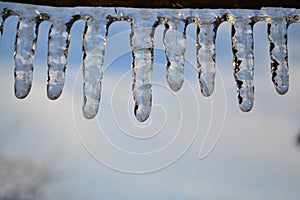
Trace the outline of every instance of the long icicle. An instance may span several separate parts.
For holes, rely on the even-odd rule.
[[[132,66],[133,74],[133,81],[132,88],[135,105],[134,112],[137,119],[142,122],[146,120],[149,116],[151,111],[152,103],[152,89],[151,80],[153,68],[153,54],[154,50],[153,37],[153,23],[149,17],[150,11],[145,11],[143,17],[139,19],[133,19],[136,20],[132,22],[131,43],[132,52],[133,56]]]
[[[48,44],[48,78],[47,91],[47,95],[49,99],[54,100],[58,98],[61,94],[64,86],[65,78],[65,74],[67,62],[67,52],[68,54],[67,44],[70,38],[70,33],[67,32],[68,27],[66,23],[62,20],[58,19],[52,19],[52,25],[50,29],[50,32]]]
[[[289,87],[289,73],[287,45],[287,22],[285,17],[281,18],[270,19],[268,23],[268,36],[270,43],[271,66],[272,81],[273,81],[276,91],[280,94],[284,94],[288,91]]]
[[[83,79],[84,81],[83,86],[83,90],[84,100],[82,109],[85,118],[89,119],[94,118],[97,114],[99,108],[99,104],[101,97],[101,93],[103,70],[103,66],[105,49],[107,34],[107,21],[103,18],[99,20],[99,21],[91,17],[87,17],[85,31],[83,37]]]
[[[232,24],[232,42],[234,58],[233,62],[234,72],[234,77],[236,81],[238,94],[239,106],[242,111],[247,112],[251,110],[253,106],[254,102],[254,66],[253,43],[253,22],[251,18],[247,16],[242,16],[236,17],[230,16],[230,21]]]
[[[166,29],[164,33],[164,40],[163,38],[164,43],[167,63],[166,72],[166,78],[170,88],[174,91],[180,90],[183,84],[184,80],[184,64],[185,60],[186,42],[186,36],[185,32],[187,23],[183,20],[179,19],[168,19],[166,26]]]
[[[36,40],[36,33],[35,29],[36,27],[36,23],[34,18],[20,18],[18,25],[15,48],[15,68],[14,72],[15,76],[15,81],[14,85],[15,89],[15,96],[20,99],[25,98],[29,93],[31,89],[32,84],[33,72],[33,63],[34,55]]]
[[[210,19],[203,21],[198,22],[197,31],[197,48],[196,53],[198,69],[198,77],[201,89],[201,93],[205,96],[210,96],[214,91],[216,67],[215,66],[216,57],[215,42],[218,27],[221,22],[219,18],[213,18],[215,19]]]

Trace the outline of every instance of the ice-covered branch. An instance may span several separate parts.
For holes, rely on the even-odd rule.
[[[239,104],[242,111],[249,111],[254,105],[254,71],[253,26],[258,21],[266,21],[268,25],[268,35],[270,42],[271,68],[273,82],[279,94],[283,94],[288,91],[289,81],[287,42],[287,29],[289,24],[299,21],[300,9],[282,8],[264,8],[260,10],[214,9],[149,9],[102,7],[77,7],[71,8],[42,6],[0,2],[0,38],[3,32],[3,25],[8,16],[18,16],[18,22],[15,49],[15,93],[18,98],[25,98],[29,93],[32,82],[34,52],[36,43],[39,24],[46,19],[51,25],[49,36],[48,57],[48,77],[47,94],[50,99],[57,99],[61,94],[64,86],[71,27],[76,20],[85,20],[85,30],[83,34],[83,92],[84,100],[82,109],[85,117],[89,119],[93,118],[97,115],[101,94],[105,48],[108,28],[113,21],[127,20],[131,25],[130,41],[132,52],[132,67],[133,81],[132,88],[135,105],[134,112],[139,121],[145,121],[150,115],[152,103],[152,89],[151,80],[153,68],[154,48],[154,38],[155,28],[161,24],[166,25],[163,40],[165,48],[167,72],[166,77],[168,84],[173,91],[178,91],[184,83],[184,68],[186,45],[185,29],[189,23],[195,23],[197,27],[196,46],[196,55],[198,74],[201,90],[203,96],[209,96],[213,93],[216,69],[216,47],[215,42],[219,25],[226,20],[232,24],[232,40],[234,77],[237,85]]]

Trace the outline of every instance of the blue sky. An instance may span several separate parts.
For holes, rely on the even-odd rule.
[[[0,51],[1,60],[0,79],[1,102],[0,107],[0,154],[5,162],[29,165],[33,163],[36,169],[31,171],[24,170],[19,182],[25,184],[41,173],[50,173],[54,180],[43,188],[43,198],[51,200],[54,194],[56,199],[150,199],[167,200],[222,199],[226,200],[251,199],[298,199],[300,183],[300,149],[296,142],[300,129],[299,123],[300,115],[299,69],[300,24],[294,24],[289,29],[289,41],[290,90],[284,97],[276,94],[270,75],[269,45],[266,34],[266,24],[261,22],[255,26],[255,102],[253,110],[244,114],[238,107],[235,84],[232,73],[232,57],[230,42],[230,25],[224,22],[218,30],[217,45],[217,68],[216,89],[211,98],[203,97],[200,92],[195,65],[195,26],[189,26],[188,31],[185,76],[185,81],[182,90],[176,93],[169,90],[165,81],[165,60],[162,43],[162,27],[158,28],[155,38],[155,61],[153,77],[153,111],[148,121],[140,123],[133,117],[133,105],[131,93],[131,53],[129,45],[129,25],[124,22],[115,23],[110,27],[106,53],[102,97],[97,118],[93,120],[84,120],[81,110],[82,101],[81,48],[80,35],[84,25],[79,22],[74,25],[72,32],[65,86],[62,96],[56,101],[48,100],[46,95],[47,69],[46,59],[47,51],[47,35],[49,24],[43,23],[36,51],[33,86],[29,96],[23,100],[19,100],[14,97],[13,82],[13,40],[15,19],[10,18],[5,25],[5,31],[2,37]],[[15,173],[13,170],[4,171],[0,169],[0,183],[5,186],[8,180],[3,178],[3,174]],[[207,154],[219,137],[218,142],[209,155],[203,159],[198,159],[201,145],[200,157]],[[145,172],[155,170],[151,173],[132,174],[123,172]],[[12,175],[12,185],[18,185],[16,178]]]

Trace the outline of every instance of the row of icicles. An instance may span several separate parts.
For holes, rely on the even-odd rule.
[[[227,14],[208,19],[207,21],[192,17],[184,19],[161,17],[151,20],[147,14],[137,19],[125,16],[119,17],[106,16],[102,21],[89,16],[74,15],[66,25],[58,18],[50,18],[48,14],[37,12],[35,19],[23,17],[11,10],[6,9],[2,10],[1,32],[2,35],[3,23],[8,17],[13,15],[19,18],[17,29],[15,52],[15,96],[21,99],[26,97],[30,91],[32,83],[34,51],[37,40],[38,29],[41,22],[48,21],[52,24],[49,32],[48,49],[48,74],[47,95],[49,99],[57,99],[61,94],[63,89],[67,64],[67,57],[70,40],[70,30],[76,20],[85,20],[85,29],[83,35],[83,77],[84,81],[83,90],[84,95],[83,112],[84,116],[89,119],[94,118],[98,112],[101,95],[101,82],[103,74],[103,64],[106,41],[110,24],[116,21],[127,20],[131,25],[130,43],[133,57],[132,63],[133,77],[133,83],[132,87],[135,104],[134,113],[139,121],[145,121],[150,115],[152,103],[152,96],[151,77],[153,68],[154,44],[153,40],[155,28],[162,24],[166,27],[163,38],[167,62],[166,66],[167,70],[166,79],[171,89],[176,92],[182,87],[186,45],[186,37],[185,33],[187,26],[191,23],[196,23],[197,27],[196,55],[201,91],[204,96],[210,96],[213,92],[216,69],[215,64],[216,55],[215,42],[218,26],[225,21],[229,21],[232,25],[232,40],[234,76],[237,86],[238,98],[240,109],[247,112],[253,107],[254,97],[254,86],[253,79],[254,73],[253,28],[255,22],[265,20],[268,25],[268,36],[270,43],[271,66],[272,80],[278,93],[283,95],[288,91],[289,83],[289,69],[287,61],[287,29],[290,24],[299,20],[298,16],[287,16],[282,18],[250,17],[237,17]]]

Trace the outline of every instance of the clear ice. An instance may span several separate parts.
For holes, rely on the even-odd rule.
[[[253,106],[254,100],[254,64],[253,41],[253,20],[251,16],[252,14],[251,12],[245,13],[245,11],[236,10],[228,14],[228,19],[232,26],[232,46],[234,58],[233,59],[233,65],[234,77],[236,81],[238,94],[239,105],[241,110],[247,112],[251,110]]]
[[[107,30],[106,25],[107,25],[105,16],[101,16],[103,17],[98,20],[92,17],[87,17],[85,30],[83,38],[83,77],[84,81],[83,86],[83,93],[84,97],[83,108],[82,108],[84,116],[88,119],[94,118],[98,112],[101,95],[101,91],[103,71],[104,53],[106,41],[107,34]]]
[[[151,15],[151,11],[143,11],[138,18],[134,17],[131,21],[132,30],[131,35],[131,45],[133,56],[132,66],[133,74],[133,82],[132,87],[133,95],[135,103],[134,112],[137,119],[142,122],[146,120],[149,116],[151,111],[152,103],[152,90],[151,79],[153,68],[153,61],[154,45],[153,41],[154,29],[153,27],[154,23],[153,19]]]
[[[219,25],[224,21],[228,21],[232,26],[233,70],[237,87],[239,106],[242,111],[250,111],[254,103],[254,62],[253,39],[253,25],[259,21],[265,21],[268,25],[267,33],[270,43],[271,69],[272,80],[278,93],[283,95],[288,91],[289,83],[289,69],[287,61],[288,56],[287,47],[287,28],[291,23],[299,22],[300,10],[289,8],[263,8],[259,10],[221,9],[150,9],[128,8],[90,7],[61,8],[26,4],[0,2],[0,39],[3,32],[3,25],[6,19],[11,16],[18,16],[18,21],[15,45],[15,94],[17,98],[24,98],[29,94],[33,78],[33,65],[35,46],[37,41],[39,24],[46,20],[52,24],[49,31],[48,50],[48,73],[47,96],[53,100],[58,98],[62,92],[66,74],[68,50],[70,42],[70,31],[74,22],[82,19],[85,23],[85,30],[82,36],[83,60],[83,115],[88,119],[94,118],[98,112],[100,104],[105,48],[110,24],[116,21],[127,21],[131,26],[130,42],[132,51],[132,71],[133,81],[132,85],[133,99],[135,103],[134,110],[137,119],[142,122],[150,116],[152,104],[152,89],[151,80],[153,68],[154,48],[154,34],[157,26],[164,25],[165,29],[163,40],[166,57],[166,80],[170,88],[174,91],[178,91],[184,83],[184,69],[186,45],[186,37],[185,32],[188,24],[195,23],[197,27],[196,44],[196,55],[198,75],[201,91],[204,96],[209,96],[213,94],[216,69],[216,47],[215,42]]]
[[[213,13],[208,11],[201,14],[201,20],[197,19],[191,18],[197,25],[197,36],[196,53],[198,73],[198,77],[202,94],[207,97],[213,93],[214,89],[214,85],[216,69],[215,64],[216,57],[215,42],[216,37],[217,29],[221,21],[220,17]]]
[[[186,38],[185,34],[186,24],[185,20],[181,19],[174,19],[170,18],[165,21],[165,25],[166,29],[164,33],[164,43],[167,63],[166,78],[170,88],[174,91],[178,91],[182,87],[184,79],[184,68],[186,44]]]
[[[32,85],[33,71],[33,64],[34,54],[36,39],[35,29],[36,27],[35,20],[31,18],[25,19],[27,18],[20,18],[19,22],[17,26],[18,30],[16,38],[15,51],[15,68],[14,72],[15,76],[15,96],[21,99],[25,98],[29,93]]]
[[[48,45],[48,75],[47,94],[48,98],[54,100],[60,96],[62,92],[65,80],[65,74],[67,62],[67,42],[69,39],[69,34],[67,31],[67,26],[63,20],[57,17],[57,18],[52,19],[51,23],[52,23],[50,30]]]
[[[274,84],[276,91],[280,94],[284,94],[288,91],[289,87],[289,69],[287,61],[288,61],[287,42],[287,30],[288,26],[287,17],[283,13],[279,12],[278,13],[279,9],[270,9],[272,10],[265,9],[265,13],[267,17],[268,29],[268,36],[270,43],[271,67],[272,80]]]

